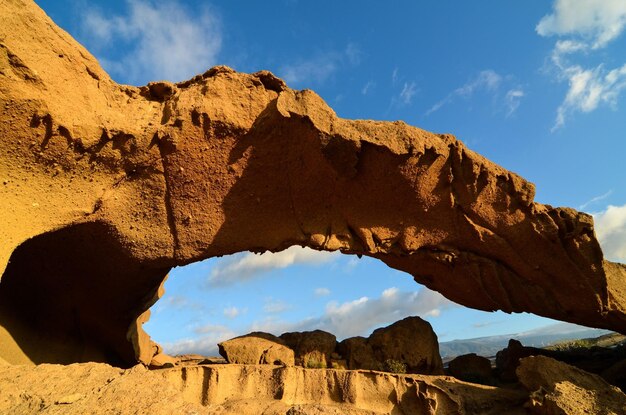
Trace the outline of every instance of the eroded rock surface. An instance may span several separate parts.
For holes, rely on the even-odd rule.
[[[465,381],[489,385],[496,384],[495,380],[489,359],[485,357],[476,355],[475,353],[468,354],[459,356],[450,361],[448,365],[448,373],[458,379]]]
[[[320,330],[282,333],[279,337],[295,352],[295,361],[297,365],[305,367],[331,367],[331,358],[337,346],[336,336],[330,333]]]
[[[501,389],[459,382],[449,377],[407,376],[373,372],[306,369],[299,367],[228,365],[191,366],[153,371],[149,371],[140,366],[127,370],[121,370],[104,364],[88,363],[65,366],[44,364],[37,366],[0,366],[0,414],[23,415],[40,414],[109,414],[116,413],[162,414],[283,415],[287,414],[352,415],[401,414],[412,415],[458,414],[475,415],[525,414],[522,405],[527,397],[526,391]]]
[[[229,363],[240,364],[266,364],[275,365],[294,366],[294,351],[290,348],[279,338],[270,334],[261,332],[254,332],[249,334],[231,339],[218,344],[219,352],[222,357]]]
[[[526,406],[532,414],[549,415],[572,415],[595,414],[616,415],[626,413],[626,395],[616,387],[609,384],[597,375],[588,373],[577,368],[544,356],[535,356],[522,359],[517,370],[519,381],[532,393]]]
[[[430,133],[403,123],[340,119],[314,91],[294,91],[267,71],[246,75],[221,66],[181,83],[155,82],[141,88],[117,84],[102,70],[93,56],[57,26],[31,0],[5,0],[0,3],[0,328],[0,356],[9,363],[103,361],[129,365],[138,360],[148,363],[157,351],[141,328],[170,268],[206,258],[243,251],[278,251],[294,245],[375,257],[460,304],[483,310],[523,311],[581,324],[626,332],[626,267],[604,261],[589,214],[534,203],[534,186],[517,175],[479,156],[451,135]]]

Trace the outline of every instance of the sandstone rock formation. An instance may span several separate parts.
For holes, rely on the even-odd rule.
[[[406,366],[407,373],[434,374],[434,375],[443,374],[443,367],[438,344],[437,337],[429,323],[418,317],[408,317],[385,327],[376,329],[367,339],[359,336],[345,339],[337,345],[337,353],[346,361],[348,369],[388,370],[387,361],[396,362]]]
[[[448,367],[448,373],[458,379],[465,381],[476,383],[491,385],[495,384],[495,379],[493,375],[490,361],[487,358],[472,353],[460,356],[459,356],[449,362]]]
[[[348,370],[349,369],[381,370],[382,368],[381,364],[374,355],[373,349],[371,347],[368,343],[368,339],[361,336],[357,336],[345,339],[338,344],[337,349],[338,352],[346,362]]]
[[[522,359],[517,370],[519,380],[531,393],[526,406],[532,414],[547,415],[622,414],[626,413],[626,396],[617,388],[610,385],[597,375],[591,374],[566,364],[544,356],[535,356]]]
[[[626,375],[624,371],[626,367],[626,346],[622,345],[607,347],[584,347],[565,350],[554,350],[523,346],[518,340],[510,339],[508,347],[496,353],[496,374],[501,382],[517,382],[518,380],[516,372],[521,360],[530,356],[544,356],[568,364],[584,371],[599,375],[611,384],[626,390]]]
[[[437,337],[429,323],[418,317],[407,317],[386,327],[377,329],[368,337],[368,344],[372,349],[374,355],[379,362],[384,363],[389,360],[401,362],[407,365],[407,373],[436,374],[443,374],[443,366],[439,350]]]
[[[502,389],[460,382],[448,377],[396,375],[372,372],[303,369],[299,367],[224,365],[189,366],[155,371],[149,371],[140,366],[127,370],[122,370],[103,364],[87,363],[64,366],[44,364],[35,367],[23,366],[0,366],[0,414],[22,415],[39,413],[71,415],[98,414],[144,414],[297,415],[370,415],[383,414],[414,415],[483,414],[487,415],[526,414],[521,405],[529,398],[525,390]]]
[[[473,152],[451,135],[430,133],[403,123],[340,119],[314,91],[294,91],[270,73],[241,74],[219,66],[182,83],[155,82],[143,87],[120,85],[112,81],[88,52],[55,24],[30,0],[0,1],[0,299],[0,357],[11,363],[103,361],[127,366],[137,361],[149,363],[157,350],[140,327],[149,317],[147,310],[160,297],[160,288],[170,268],[206,258],[243,251],[278,251],[294,245],[375,257],[458,303],[483,310],[523,311],[581,324],[626,332],[626,266],[605,262],[594,234],[592,216],[569,209],[534,203],[534,185]]]
[[[284,341],[287,346],[294,350],[296,364],[305,367],[331,367],[331,356],[335,351],[337,344],[335,335],[321,330],[315,330],[306,332],[290,332],[281,334],[279,338]]]
[[[237,337],[218,344],[219,352],[228,363],[241,364],[251,364],[255,365],[262,364],[290,366],[294,366],[294,351],[285,345],[281,339],[270,334],[261,332],[254,332],[246,335]]]

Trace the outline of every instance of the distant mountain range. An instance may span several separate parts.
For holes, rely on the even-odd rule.
[[[520,341],[524,346],[545,347],[558,342],[569,340],[573,340],[598,337],[612,332],[607,330],[589,328],[567,323],[556,323],[554,324],[524,332],[501,335],[459,340],[455,340],[441,343],[439,345],[441,357],[445,360],[449,360],[454,357],[470,353],[475,353],[482,356],[489,357],[495,356],[498,351],[507,347],[509,339],[515,339]]]

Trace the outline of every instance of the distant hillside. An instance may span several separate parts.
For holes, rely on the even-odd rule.
[[[546,347],[555,343],[573,340],[598,337],[612,332],[605,330],[588,328],[567,323],[556,323],[545,327],[524,332],[493,336],[450,341],[440,343],[440,353],[443,359],[447,360],[460,355],[471,353],[475,353],[482,356],[489,357],[493,356],[499,351],[507,346],[509,339],[514,339],[519,340],[524,346],[542,347]]]

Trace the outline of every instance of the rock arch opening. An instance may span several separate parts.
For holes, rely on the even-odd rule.
[[[173,269],[165,285],[165,293],[151,309],[151,317],[144,328],[168,355],[191,354],[206,356],[218,356],[218,343],[254,332],[261,332],[280,337],[283,333],[322,330],[335,335],[338,342],[353,336],[368,337],[374,329],[384,327],[410,316],[420,316],[430,323],[441,344],[441,354],[444,359],[471,352],[489,356],[506,347],[511,336],[530,346],[542,346],[559,339],[597,336],[603,332],[571,326],[526,313],[517,314],[489,313],[460,306],[418,284],[406,273],[390,268],[377,259],[365,257],[358,261],[356,256],[325,253],[295,246],[279,253],[250,254],[242,253],[220,258],[215,258]]]

